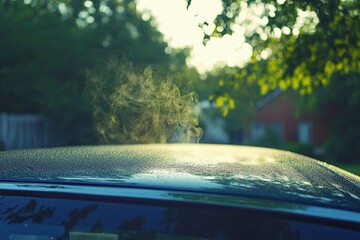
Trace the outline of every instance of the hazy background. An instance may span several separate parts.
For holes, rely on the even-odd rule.
[[[351,0],[339,1],[275,1],[137,0],[95,0],[91,1],[45,0],[2,0],[0,6],[0,150],[38,147],[119,143],[172,142],[197,142],[200,135],[199,126],[203,129],[201,143],[256,145],[289,150],[342,166],[356,172],[360,170],[360,79],[359,2]],[[131,66],[132,75],[126,75],[126,66]],[[152,132],[164,133],[150,140]],[[136,121],[138,134],[134,134]],[[150,95],[145,89],[153,89]]]

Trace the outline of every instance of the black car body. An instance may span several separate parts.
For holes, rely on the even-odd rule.
[[[10,151],[0,153],[0,239],[25,240],[66,239],[74,240],[79,239],[360,239],[360,181],[359,177],[322,162],[299,155],[279,150],[251,147],[197,144],[146,145],[70,147],[46,149]]]

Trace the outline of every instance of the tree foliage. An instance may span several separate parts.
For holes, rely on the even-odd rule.
[[[40,113],[45,115],[51,120],[52,132],[56,133],[57,144],[78,144],[93,143],[95,139],[92,129],[92,107],[89,100],[83,92],[86,80],[86,69],[93,69],[97,64],[104,65],[108,55],[121,56],[125,55],[138,65],[161,65],[167,69],[180,68],[185,65],[185,53],[180,51],[175,54],[166,54],[167,45],[163,40],[162,34],[152,25],[151,20],[145,21],[137,11],[135,1],[129,0],[94,0],[90,1],[80,0],[75,1],[59,0],[2,0],[0,6],[0,112],[29,113]]]
[[[223,10],[215,19],[212,35],[204,35],[205,39],[222,36],[229,34],[240,28],[244,29],[247,42],[253,47],[253,55],[248,68],[240,70],[234,77],[235,81],[241,78],[245,78],[249,81],[256,81],[261,87],[262,94],[266,94],[270,90],[279,87],[283,89],[292,88],[303,94],[310,94],[317,86],[327,85],[333,73],[338,72],[342,74],[347,74],[351,72],[360,72],[360,43],[359,39],[360,35],[359,22],[360,16],[360,2],[351,0],[330,0],[320,1],[298,0],[286,1],[264,0],[260,1],[254,0],[241,0],[233,1],[223,0]]]
[[[279,88],[284,89],[293,89],[303,96],[307,96],[304,100],[312,105],[313,111],[320,111],[326,105],[336,104],[339,113],[333,120],[333,124],[327,144],[328,153],[335,159],[342,161],[356,160],[360,159],[359,142],[360,135],[358,124],[359,120],[360,98],[359,92],[360,60],[360,2],[355,0],[325,0],[321,1],[305,0],[238,0],[234,1],[222,0],[223,9],[214,21],[212,35],[203,34],[205,42],[213,37],[221,37],[239,30],[243,31],[247,42],[253,47],[253,54],[250,61],[245,67],[241,68],[224,82],[230,88],[237,86],[245,87],[257,83],[263,96],[270,91]],[[217,93],[216,98],[221,100],[229,91],[225,90]]]

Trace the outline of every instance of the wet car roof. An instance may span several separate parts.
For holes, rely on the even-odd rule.
[[[148,145],[104,146],[70,147],[0,152],[0,179],[6,182],[13,181],[67,183],[74,183],[117,186],[189,191],[272,199],[360,211],[360,181],[358,177],[322,162],[299,155],[284,151],[263,148],[239,146],[200,144],[156,144]]]

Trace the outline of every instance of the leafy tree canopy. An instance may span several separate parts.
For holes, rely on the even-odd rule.
[[[263,95],[276,88],[287,89],[293,89],[301,95],[306,106],[315,112],[321,114],[321,110],[326,106],[332,106],[336,108],[337,114],[334,118],[326,145],[330,158],[345,162],[360,159],[360,143],[359,138],[360,134],[358,124],[360,117],[360,82],[360,1],[354,0],[237,0],[222,0],[223,10],[212,23],[203,23],[205,42],[211,38],[231,34],[235,31],[243,31],[246,40],[253,48],[253,54],[249,63],[244,68],[238,68],[234,74],[228,79],[219,79],[219,89],[214,98],[218,106],[227,109],[231,109],[230,101],[220,101],[229,98],[225,85],[232,89],[243,91],[253,84],[258,85],[261,94]],[[211,26],[211,34],[206,34]],[[188,6],[192,1],[188,0]]]
[[[95,142],[91,131],[92,127],[92,107],[90,101],[83,92],[86,79],[86,69],[91,69],[98,65],[106,65],[105,56],[126,56],[137,65],[161,65],[166,69],[175,70],[185,65],[185,52],[175,51],[171,54],[166,53],[167,44],[163,40],[162,34],[152,25],[151,21],[145,21],[137,11],[135,1],[131,0],[78,0],[74,1],[60,0],[2,0],[0,6],[0,111],[14,113],[40,113],[45,115],[50,119],[59,144],[86,144]]]
[[[333,72],[348,74],[352,72],[360,73],[360,31],[359,26],[360,2],[355,0],[326,0],[322,1],[304,0],[238,0],[234,1],[223,0],[223,10],[214,21],[212,26],[213,30],[211,34],[204,34],[205,41],[213,37],[220,37],[243,29],[247,41],[253,48],[253,55],[248,67],[239,70],[232,79],[236,81],[244,77],[249,81],[256,81],[261,87],[261,93],[265,94],[270,90],[279,87],[283,89],[292,88],[298,91],[303,95],[312,93],[314,88],[323,85],[327,86]],[[202,24],[209,29],[209,23]],[[189,6],[192,1],[188,0]]]

